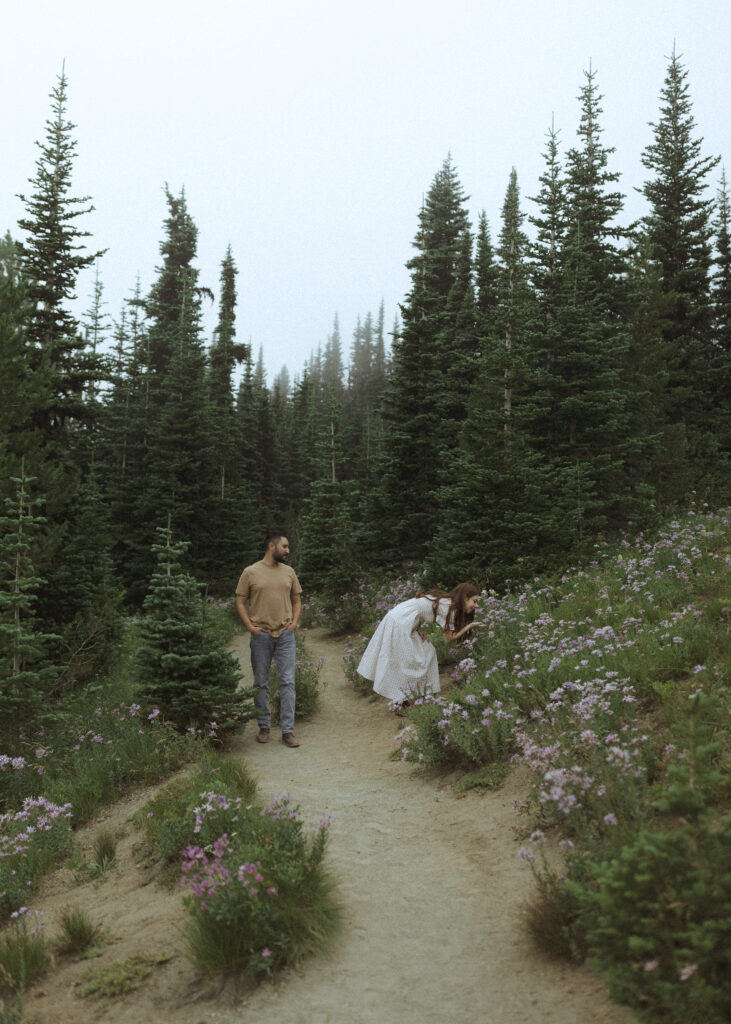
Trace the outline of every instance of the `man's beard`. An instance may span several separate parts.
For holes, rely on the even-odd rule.
[[[287,555],[282,553],[277,553],[275,552],[273,556],[275,561],[279,563],[285,563],[286,561]]]

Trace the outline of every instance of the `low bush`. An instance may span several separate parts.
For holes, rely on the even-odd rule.
[[[169,864],[179,865],[180,851],[198,839],[198,809],[204,794],[212,792],[217,793],[222,803],[221,828],[230,827],[230,819],[225,812],[231,802],[239,801],[245,805],[252,804],[256,793],[256,783],[242,762],[222,758],[209,751],[189,772],[171,782],[157,793],[134,817],[134,823],[145,831],[152,852]],[[212,814],[207,820],[210,828],[216,820]],[[221,833],[206,837],[213,840]]]
[[[134,659],[134,674],[137,698],[148,710],[157,708],[182,731],[191,727],[204,730],[212,725],[219,734],[238,730],[243,723],[255,717],[253,691],[238,689],[241,675],[237,659],[221,642],[219,629],[201,592],[199,583],[182,568],[180,560],[188,544],[173,541],[169,524],[167,529],[158,529],[158,543],[152,547],[158,559],[157,570],[153,573],[137,629],[139,642]]]
[[[521,854],[531,865],[538,885],[527,918],[530,933],[548,950],[587,960],[606,978],[615,997],[635,1006],[656,1022],[718,1024],[731,1018],[725,959],[731,937],[729,779],[719,766],[727,764],[731,747],[727,709],[729,672],[728,617],[731,598],[728,587],[730,521],[727,515],[709,513],[671,522],[653,538],[626,539],[587,568],[572,568],[553,581],[536,580],[514,593],[481,595],[476,616],[486,626],[455,670],[457,685],[447,693],[418,699],[398,736],[403,760],[476,772],[490,764],[521,763],[532,769],[534,784],[528,807],[535,827]],[[543,854],[558,838],[563,845],[564,866]]]
[[[6,996],[14,994],[21,997],[32,983],[43,975],[50,965],[51,959],[47,944],[39,923],[38,914],[23,907],[13,913],[11,923],[0,937],[0,993]]]
[[[70,803],[59,807],[42,797],[26,799],[18,812],[0,815],[0,920],[18,913],[24,907],[41,876],[70,854],[74,844],[71,829],[72,810]]]
[[[731,1018],[731,992],[728,987],[728,952],[731,940],[731,814],[719,813],[709,801],[716,793],[721,776],[714,764],[723,748],[713,739],[715,714],[720,705],[697,691],[688,710],[689,739],[684,758],[669,767],[667,785],[657,792],[651,806],[655,814],[654,828],[643,827],[607,856],[586,856],[586,878],[566,882],[580,908],[580,923],[585,933],[590,963],[605,976],[615,997],[643,1009],[651,1009],[659,1019],[677,1024],[698,1020],[708,1024],[721,1024]]]
[[[202,973],[235,972],[246,978],[271,974],[281,967],[328,948],[340,924],[341,908],[335,896],[335,882],[323,863],[329,821],[322,821],[313,837],[305,836],[298,806],[284,793],[266,808],[234,806],[225,808],[230,817],[230,831],[220,835],[212,844],[204,844],[204,836],[211,831],[206,821],[209,815],[220,816],[220,802],[217,794],[207,794],[207,803],[201,807],[201,843],[189,846],[183,853],[182,880],[190,916],[187,938],[191,959]]]
[[[116,856],[117,840],[114,834],[108,829],[101,829],[96,832],[93,842],[93,859],[90,865],[90,869],[94,875],[99,876],[103,875],[113,867],[116,862]]]
[[[297,652],[295,668],[295,720],[308,717],[315,711],[319,703],[321,688],[323,684],[320,675],[320,670],[324,659],[313,660],[306,657],[306,642],[302,634],[296,634]],[[270,704],[272,719],[276,724],[279,720],[280,706],[280,697],[276,667],[272,665],[269,682]]]
[[[362,635],[348,637],[346,644],[346,652],[343,659],[345,675],[356,692],[362,696],[367,696],[373,692],[373,682],[365,679],[357,673],[357,667],[368,644],[369,637]]]
[[[327,947],[339,925],[341,910],[334,893],[334,881],[323,862],[330,819],[323,820],[312,837],[305,833],[298,806],[284,793],[265,808],[253,802],[255,785],[240,764],[227,760],[216,763],[214,758],[187,777],[173,781],[136,815],[135,822],[146,831],[153,852],[176,866],[190,914],[186,935],[190,958],[203,973],[235,972],[247,977],[269,973]]]
[[[109,963],[91,970],[77,985],[80,997],[93,997],[105,1003],[123,997],[140,987],[159,965],[169,962],[173,958],[167,954],[151,955],[136,954],[127,958]]]
[[[93,921],[81,908],[68,906],[63,909],[60,914],[60,932],[56,940],[56,947],[61,954],[79,955],[94,945],[101,939],[101,926]]]

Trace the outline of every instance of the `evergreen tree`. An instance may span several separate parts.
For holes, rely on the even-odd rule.
[[[414,243],[416,255],[406,264],[411,272],[411,289],[402,310],[403,325],[393,344],[391,374],[385,397],[384,484],[383,508],[387,517],[382,534],[388,558],[407,551],[411,557],[420,557],[426,550],[439,514],[438,494],[443,468],[442,422],[439,413],[453,398],[458,407],[465,394],[450,394],[440,373],[450,358],[450,346],[461,341],[453,336],[448,340],[458,268],[464,288],[465,235],[470,229],[465,206],[466,198],[449,156],[437,173],[419,215],[419,227]]]
[[[97,261],[95,277],[90,308],[83,320],[85,335],[86,346],[93,364],[98,366],[106,379],[108,372],[104,361],[100,354],[107,340],[109,328],[109,315],[102,310],[105,304],[103,297],[104,287],[99,274],[99,266]],[[86,396],[92,409],[94,422],[98,417],[98,378],[89,380]]]
[[[103,360],[83,333],[68,304],[74,299],[78,275],[102,254],[86,251],[87,232],[81,229],[77,220],[93,210],[88,197],[76,198],[71,193],[76,144],[73,138],[74,125],[67,119],[67,80],[63,70],[51,94],[52,114],[47,122],[30,194],[20,196],[27,214],[18,222],[26,237],[18,245],[30,303],[27,324],[25,371],[32,379],[30,423],[36,435],[32,457],[33,470],[46,497],[46,521],[34,538],[33,560],[38,572],[46,578],[46,584],[38,596],[37,612],[44,625],[63,635],[81,609],[70,601],[64,582],[74,574],[69,553],[87,538],[74,535],[78,499],[77,492],[91,461],[92,431],[98,416],[97,385],[104,375]],[[101,290],[98,284],[96,314],[101,325]],[[104,571],[103,565],[98,566],[100,576]]]
[[[145,572],[149,573],[149,552],[145,552],[138,535],[137,519],[141,488],[144,484],[149,425],[149,376],[146,369],[148,361],[146,351],[149,340],[144,329],[144,304],[138,279],[131,297],[126,301],[114,330],[115,345],[110,374],[111,387],[104,404],[101,420],[101,434],[99,466],[109,507],[112,558],[122,585],[132,588],[130,596],[141,601],[144,595]]]
[[[234,403],[233,376],[237,366],[249,355],[248,346],[236,343],[236,276],[238,272],[229,246],[221,266],[221,285],[218,320],[209,356],[208,385],[212,413],[211,426],[211,441],[216,473],[216,479],[207,521],[206,560],[209,580],[214,590],[219,583],[230,592],[231,585],[240,568],[239,562],[243,555],[241,544],[242,517],[246,507],[245,483],[240,471],[238,428]]]
[[[731,208],[725,169],[722,174],[717,203],[717,214],[715,222],[717,260],[712,289],[713,313],[713,345],[709,379],[714,431],[719,445],[721,465],[718,470],[727,472],[731,450]]]
[[[557,291],[560,286],[567,225],[566,190],[559,152],[559,132],[552,122],[544,155],[545,169],[539,180],[541,188],[532,201],[538,205],[538,213],[529,217],[529,222],[536,228],[535,237],[531,247],[532,281],[546,325],[550,324],[557,301]]]
[[[528,219],[535,229],[535,235],[530,247],[530,277],[535,296],[531,362],[533,373],[531,434],[543,440],[538,445],[552,469],[546,482],[554,500],[567,486],[560,482],[556,457],[556,424],[554,420],[554,362],[562,344],[560,319],[557,315],[567,296],[567,269],[565,265],[568,223],[566,185],[559,152],[559,132],[552,123],[544,153],[544,172],[539,178],[540,190],[532,200],[539,210]],[[554,524],[553,544],[561,548],[569,545],[568,539],[559,540],[565,529],[558,520]]]
[[[48,394],[47,379],[41,371],[34,375],[28,374],[29,344],[27,326],[31,312],[26,283],[22,276],[18,254],[8,232],[0,241],[0,497],[10,497],[14,491],[6,490],[11,476],[25,455],[30,462],[38,462],[39,439],[32,429],[33,411],[45,403]]]
[[[56,651],[64,667],[58,685],[66,691],[79,689],[95,681],[112,666],[122,635],[122,626],[120,613],[121,589],[115,577],[110,542],[111,532],[108,508],[94,460],[76,492],[73,505],[69,512],[68,535],[63,558],[56,575],[56,585],[64,595],[64,612]]]
[[[290,395],[290,375],[287,366],[283,365],[279,372],[274,379],[272,386],[272,392],[281,402],[286,402]]]
[[[44,521],[35,510],[39,502],[31,498],[30,489],[35,479],[27,476],[22,462],[20,476],[11,478],[16,487],[16,497],[5,499],[5,514],[0,517],[0,706],[2,710],[3,731],[7,732],[32,719],[40,713],[57,679],[59,669],[48,661],[48,648],[58,638],[35,627],[34,607],[39,589],[45,583],[36,573],[31,556],[32,535]]]
[[[68,308],[68,303],[75,298],[76,281],[80,272],[93,264],[100,253],[86,252],[84,240],[90,236],[78,226],[77,220],[93,210],[89,197],[71,196],[72,174],[76,143],[72,135],[75,126],[67,120],[67,80],[63,69],[51,95],[53,116],[46,122],[45,141],[37,144],[40,150],[30,195],[19,195],[25,206],[26,216],[19,220],[19,226],[26,234],[25,240],[17,243],[28,285],[31,307],[28,328],[31,345],[29,371],[34,373],[41,369],[49,376],[49,400],[34,410],[34,425],[48,440],[57,438],[69,423],[86,424],[91,416],[85,389],[101,374],[98,363],[79,333],[79,324]]]
[[[609,158],[615,151],[613,147],[605,147],[602,142],[603,130],[600,123],[602,98],[597,89],[595,71],[591,68],[585,73],[585,84],[580,91],[581,115],[577,133],[580,145],[568,150],[565,183],[566,209],[566,229],[563,261],[567,267],[576,296],[596,301],[608,315],[616,319],[622,308],[622,285],[625,268],[624,256],[617,243],[625,234],[616,221],[623,209],[624,197],[615,187],[620,177],[619,173],[609,169]],[[552,147],[549,139],[549,162],[552,154]],[[548,172],[553,173],[550,162]]]
[[[630,335],[626,366],[626,380],[634,397],[632,403],[632,434],[639,442],[626,463],[637,492],[646,491],[648,514],[652,503],[673,503],[679,491],[683,492],[690,484],[682,452],[677,451],[674,442],[675,431],[666,421],[664,397],[668,379],[668,368],[663,356],[663,333],[672,317],[673,300],[662,288],[662,269],[652,257],[652,247],[643,232],[638,232],[628,256],[627,273],[628,306],[625,321]]]
[[[263,376],[263,363],[261,375],[255,369],[251,356],[250,350],[244,362],[244,372],[238,388],[236,404],[236,417],[238,452],[237,459],[242,491],[240,499],[239,532],[237,549],[240,553],[240,563],[241,569],[259,557],[269,518],[265,498],[265,471],[266,445],[270,442],[265,435],[266,421],[261,411],[268,408],[268,398]]]
[[[476,243],[475,268],[476,303],[479,328],[482,336],[489,330],[491,314],[497,300],[497,285],[498,271],[495,261],[488,220],[484,209],[479,216]]]
[[[254,716],[251,690],[237,690],[240,677],[237,661],[216,639],[206,619],[205,604],[197,581],[182,569],[180,559],[186,547],[185,543],[173,541],[169,523],[168,529],[157,529],[158,541],[153,547],[158,563],[143,605],[144,616],[140,628],[140,642],[135,661],[135,674],[138,699],[147,707],[156,707],[180,729],[193,728],[203,730],[207,735],[213,722],[217,733],[231,730]]]
[[[338,395],[342,392],[344,371],[342,355],[342,347],[338,314],[334,318],[332,333],[328,337],[323,359],[322,369],[323,379],[326,388],[333,388]]]
[[[330,478],[313,481],[308,509],[303,517],[301,527],[302,538],[298,555],[297,571],[307,592],[316,592],[322,597],[325,607],[336,607],[345,592],[351,590],[361,568],[356,561],[353,543],[353,521],[351,515],[352,494],[350,485]]]
[[[527,263],[528,241],[522,227],[524,216],[520,208],[520,199],[516,169],[512,169],[503,207],[501,229],[498,252],[499,267],[497,297],[493,320],[494,347],[497,351],[497,360],[494,352],[490,354],[492,365],[502,369],[503,448],[511,449],[515,432],[514,393],[520,386],[526,346],[525,334],[529,312],[529,297]]]
[[[444,326],[437,338],[436,357],[436,369],[438,384],[434,399],[441,423],[437,448],[443,472],[448,466],[450,458],[455,449],[461,423],[465,418],[470,390],[474,384],[480,359],[480,340],[472,272],[472,235],[467,227],[462,233],[458,258],[455,265],[453,284],[447,297]]]
[[[536,566],[534,550],[542,533],[537,524],[543,507],[535,481],[537,458],[531,454],[529,430],[524,406],[532,393],[527,375],[529,335],[533,297],[528,283],[528,240],[524,232],[517,173],[512,169],[502,210],[502,223],[497,252],[494,300],[490,315],[491,330],[484,343],[484,352],[477,383],[473,390],[460,446],[450,463],[451,474],[441,494],[442,513],[428,557],[429,577],[446,587],[466,578],[495,583],[513,572],[518,564]]]
[[[136,395],[136,423],[142,430],[139,471],[134,478],[127,476],[127,485],[134,493],[128,520],[116,527],[125,533],[125,572],[129,599],[137,602],[143,597],[154,521],[162,513],[171,513],[176,529],[192,538],[189,558],[192,571],[203,578],[208,570],[206,544],[209,535],[210,507],[219,480],[214,457],[211,401],[206,371],[206,358],[201,338],[201,296],[207,292],[198,285],[198,272],[193,263],[196,252],[197,229],[187,209],[184,192],[175,197],[166,189],[168,212],[161,249],[162,265],[143,308],[149,325],[135,355],[140,363],[139,378],[141,386]]]
[[[562,490],[555,506],[572,530],[575,544],[642,513],[628,466],[642,440],[632,434],[632,403],[635,397],[626,372],[630,339],[623,317],[627,306],[626,259],[617,242],[625,234],[617,221],[623,207],[623,196],[615,188],[619,175],[608,168],[612,149],[602,145],[601,108],[593,70],[588,71],[580,94],[581,116],[577,133],[581,145],[568,151],[565,185],[566,223],[556,302],[549,336],[551,351],[536,350],[537,360],[545,375],[544,385],[551,395],[550,407],[542,412],[550,418],[550,430],[534,431],[536,448],[551,460]]]
[[[696,127],[689,93],[688,73],[674,51],[669,62],[661,95],[660,118],[652,125],[654,140],[643,152],[643,163],[652,176],[640,190],[650,204],[650,212],[644,219],[644,228],[652,250],[652,257],[661,266],[663,291],[673,299],[672,314],[663,331],[663,355],[669,370],[665,398],[665,416],[675,431],[670,443],[685,456],[686,463],[698,480],[708,473],[715,456],[715,446],[709,432],[709,366],[712,362],[710,276],[712,257],[712,200],[705,196],[707,177],[720,159],[702,156],[702,139],[695,137]]]
[[[341,404],[334,385],[330,384],[328,391],[328,400],[323,409],[324,417],[319,417],[320,433],[313,439],[317,455],[316,466],[317,477],[311,483],[307,512],[302,519],[297,568],[306,589],[319,592],[328,604],[336,603],[342,594],[351,588],[357,571],[352,544],[352,524],[351,509],[353,498],[350,486],[342,480],[343,457],[340,441],[340,420]]]
[[[387,353],[384,330],[385,320],[385,312],[383,299],[379,307],[379,312],[375,327],[375,335],[372,361],[371,388],[375,400],[380,402],[386,378],[389,368],[389,361]],[[394,327],[394,336],[399,333],[398,322]]]

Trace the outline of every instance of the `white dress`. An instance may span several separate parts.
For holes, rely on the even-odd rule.
[[[361,659],[356,671],[363,677],[374,681],[374,692],[397,702],[428,692],[438,692],[440,688],[436,651],[431,642],[422,640],[417,631],[421,624],[437,622],[444,629],[450,605],[449,599],[441,599],[435,620],[433,600],[428,597],[418,597],[402,602],[389,611],[378,626]]]

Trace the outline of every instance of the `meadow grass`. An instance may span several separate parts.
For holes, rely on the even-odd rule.
[[[139,988],[158,966],[171,960],[172,956],[164,954],[152,955],[135,954],[129,957],[92,969],[77,984],[80,997],[92,997],[103,1002],[110,1002],[123,997]]]
[[[318,707],[323,683],[320,672],[323,661],[321,657],[316,660],[307,657],[305,637],[299,632],[296,636],[297,650],[295,666],[295,720],[309,717]],[[280,711],[280,697],[276,667],[273,663],[270,673],[269,690],[272,721],[278,724]]]
[[[0,755],[0,922],[28,902],[42,874],[58,865],[75,850],[72,829],[91,819],[103,805],[111,803],[137,785],[154,782],[169,776],[179,767],[195,758],[211,738],[195,733],[180,734],[166,722],[155,708],[146,715],[134,700],[129,665],[133,651],[128,638],[114,670],[107,679],[57,703],[49,703],[33,735],[11,735],[6,722],[4,733],[7,752]],[[94,858],[98,867],[109,861],[108,854]]]
[[[189,914],[187,936],[189,953],[202,972],[236,972],[246,977],[269,973],[327,947],[337,930],[341,912],[333,878],[323,862],[330,820],[323,820],[312,835],[305,833],[297,805],[284,793],[266,808],[255,804],[256,784],[243,764],[216,754],[198,732],[182,735],[169,727],[155,708],[145,715],[120,677],[120,685],[95,688],[47,717],[45,726],[32,743],[22,736],[12,753],[0,756],[0,776],[3,782],[0,824],[0,908],[12,920],[2,937],[0,949],[0,988],[18,995],[50,962],[40,930],[29,927],[26,903],[42,873],[57,865],[75,850],[71,828],[136,783],[156,781],[195,759],[194,767],[170,781],[136,816],[136,823],[145,830],[150,851],[184,888]],[[165,958],[132,957],[89,973],[79,993],[109,1001],[135,988]],[[99,941],[99,929],[81,910],[68,908],[62,913],[58,951],[83,955]],[[103,875],[116,861],[116,837],[102,828],[95,834],[90,871]],[[306,714],[315,706],[320,666],[305,660],[299,651],[300,697],[306,697]],[[223,612],[222,633],[231,632],[230,610]],[[16,1010],[10,1004],[1,1011],[9,1021]]]
[[[182,880],[189,916],[186,937],[190,959],[202,973],[235,973],[244,980],[271,973],[329,948],[340,928],[342,908],[336,894],[336,880],[323,862],[330,819],[321,820],[313,836],[305,833],[298,806],[284,793],[264,808],[225,800],[218,794],[209,793],[196,812],[197,840],[183,851]],[[220,834],[222,813],[229,819],[228,830]],[[210,835],[220,833],[217,839],[210,843]]]
[[[492,764],[523,763],[531,769],[535,783],[524,813],[531,819],[520,855],[532,868],[537,888],[526,917],[530,932],[546,950],[584,958],[606,978],[614,996],[643,1010],[651,1021],[720,1023],[731,1017],[731,998],[723,979],[731,930],[731,818],[727,813],[729,786],[729,545],[731,526],[728,515],[704,513],[673,521],[653,537],[626,538],[589,566],[575,567],[550,580],[536,579],[515,592],[482,594],[477,615],[486,625],[456,668],[459,684],[447,693],[417,699],[398,737],[403,760],[474,772]]]
[[[108,828],[101,828],[95,833],[92,848],[93,858],[89,866],[91,873],[97,877],[106,874],[116,863],[117,838]]]
[[[52,960],[49,949],[38,920],[38,915],[24,907],[19,911],[15,912],[10,924],[0,936],[0,991],[4,996],[15,995],[21,998],[29,986],[47,971]]]
[[[207,816],[207,842],[216,839],[232,823],[227,812],[230,804],[238,802],[245,806],[253,803],[256,793],[256,783],[243,762],[223,757],[209,750],[184,774],[166,785],[134,815],[133,822],[145,832],[150,852],[173,869],[174,880],[179,880],[180,855],[183,849],[197,839],[198,809],[207,794],[214,793],[222,799],[218,823],[213,812]],[[166,877],[170,878],[170,872],[166,872]]]
[[[165,787],[135,816],[134,822],[146,832],[151,853],[162,861],[164,880],[175,880],[183,887],[189,914],[185,941],[191,960],[202,973],[235,973],[242,978],[267,975],[310,954],[326,949],[338,929],[341,913],[332,875],[323,863],[330,819],[322,820],[312,836],[305,832],[298,805],[284,793],[265,808],[255,802],[255,784],[242,763],[211,754],[191,771]]]
[[[55,942],[56,949],[62,954],[77,955],[85,952],[99,943],[101,939],[101,926],[93,921],[85,911],[78,907],[66,906],[60,913],[60,930]]]

